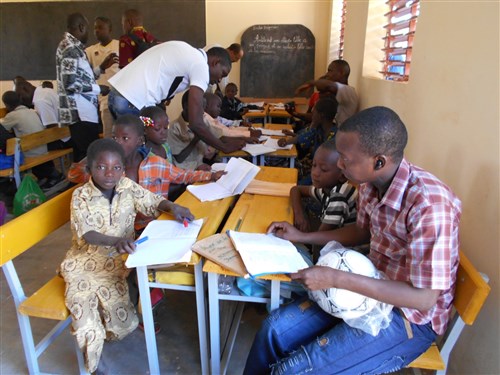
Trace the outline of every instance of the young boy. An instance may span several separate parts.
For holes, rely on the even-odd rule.
[[[249,355],[244,373],[255,375],[273,371],[280,374],[302,373],[315,374],[335,373],[374,374],[393,372],[403,368],[428,349],[437,336],[444,333],[451,314],[459,257],[459,225],[461,213],[461,202],[446,185],[431,174],[409,163],[404,157],[407,135],[406,127],[396,113],[386,107],[373,107],[362,111],[345,121],[339,129],[336,139],[336,147],[340,156],[338,165],[348,179],[359,185],[357,223],[336,230],[309,233],[301,232],[287,222],[274,222],[267,231],[289,240],[323,245],[333,240],[350,247],[370,241],[369,257],[378,270],[385,274],[386,279],[375,279],[327,267],[313,266],[290,275],[292,280],[299,281],[310,290],[334,288],[346,289],[394,306],[391,324],[374,336],[351,327],[346,323],[331,316],[310,300],[299,300],[273,311],[257,335]]]
[[[321,213],[320,217],[321,223],[318,230],[322,231],[336,229],[356,221],[356,206],[357,190],[345,178],[337,165],[339,155],[336,149],[334,140],[328,140],[319,147],[314,156],[311,173],[313,186],[295,186],[291,189],[290,196],[294,213],[294,226],[301,231],[308,232],[311,230],[310,224],[311,220],[304,211],[303,206],[303,198],[312,198],[321,204]]]
[[[221,140],[223,141],[227,138],[236,138],[244,141],[247,143],[257,143],[261,134],[261,130],[255,130],[244,127],[228,127],[219,122],[218,118],[221,112],[221,99],[218,95],[206,92],[204,96],[206,101],[205,111],[203,119],[208,126],[218,129],[222,132]]]
[[[7,115],[0,119],[0,124],[8,131],[13,131],[17,137],[45,130],[38,114],[33,110],[21,104],[19,95],[13,91],[7,91],[1,96],[7,110]],[[32,168],[33,173],[41,183],[42,189],[47,190],[54,188],[60,183],[65,179],[64,175],[55,168],[54,163],[51,161],[39,165]],[[25,156],[39,156],[47,153],[47,146],[43,145],[25,152]]]
[[[129,297],[126,278],[129,272],[125,265],[121,254],[133,253],[135,249],[133,224],[136,213],[141,212],[148,216],[158,216],[161,211],[170,211],[178,221],[195,219],[190,211],[167,200],[161,196],[152,193],[124,176],[125,166],[125,154],[123,148],[111,139],[101,139],[93,142],[89,147],[87,155],[88,168],[91,178],[86,184],[74,191],[71,206],[71,227],[73,235],[72,245],[60,267],[60,272],[66,283],[65,302],[72,315],[72,332],[84,354],[86,368],[90,372],[106,373],[105,365],[100,359],[105,340],[122,339],[134,330],[138,324],[138,317]]]
[[[299,176],[299,185],[311,185],[312,181],[310,176],[312,163],[315,153],[319,146],[326,141],[332,139],[335,135],[337,128],[333,122],[337,111],[337,102],[332,98],[321,98],[313,108],[311,125],[294,136],[287,138],[282,138],[278,140],[278,145],[282,147],[291,144],[296,144],[299,154],[298,160]],[[288,132],[284,131],[285,135]]]
[[[243,115],[247,113],[249,109],[261,109],[263,108],[253,105],[248,105],[244,103],[238,98],[236,96],[238,92],[238,86],[234,83],[228,83],[225,89],[225,94],[222,100],[220,115],[222,117],[231,120],[241,120]]]

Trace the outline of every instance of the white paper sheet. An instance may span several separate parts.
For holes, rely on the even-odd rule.
[[[278,149],[283,149],[290,150],[293,146],[292,144],[282,147],[278,145],[278,139],[270,138],[268,138],[264,143],[265,146],[273,148],[277,150]]]
[[[280,136],[284,137],[285,135],[282,131],[282,130],[264,129],[258,129],[261,130],[262,135],[273,136]]]
[[[236,232],[231,230],[228,233],[235,247],[240,254],[247,270],[253,276],[257,276],[267,274],[296,272],[301,269],[307,268],[308,266],[293,244],[289,241],[281,239],[272,234]]]
[[[248,153],[253,156],[256,156],[264,154],[271,153],[275,151],[275,149],[273,148],[268,147],[262,144],[247,144],[242,150]]]
[[[128,268],[132,268],[140,266],[147,266],[161,264],[187,262],[190,260],[192,254],[191,247],[195,242],[203,224],[203,219],[199,219],[189,223],[186,228],[181,222],[170,220],[154,220],[147,225],[140,238],[147,236],[148,240],[137,245],[135,253],[129,255],[125,264]]]

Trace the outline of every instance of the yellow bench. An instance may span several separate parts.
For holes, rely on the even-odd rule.
[[[48,128],[42,131],[25,135],[17,138],[11,138],[7,140],[6,155],[15,155],[20,151],[24,152],[35,148],[70,136],[70,132],[68,127],[64,126],[65,127],[56,127]],[[20,172],[28,170],[43,163],[57,159],[60,159],[61,163],[61,169],[64,174],[64,162],[63,157],[68,154],[72,153],[72,148],[49,151],[42,155],[27,157],[22,165],[15,163],[13,168],[0,170],[0,177],[14,177],[16,181],[16,185],[19,186],[21,179]]]
[[[472,325],[480,311],[490,291],[487,276],[478,272],[467,257],[460,251],[460,262],[457,275],[456,289],[453,304],[455,312],[449,324],[446,332],[437,343],[435,343],[424,353],[407,366],[413,368],[435,370],[437,375],[445,375],[450,354],[465,325]]]
[[[56,275],[31,296],[26,296],[13,263],[14,259],[29,249],[57,229],[69,221],[70,217],[70,203],[74,187],[60,194],[39,206],[5,224],[0,227],[0,265],[6,277],[16,308],[19,326],[28,369],[30,374],[40,374],[38,358],[49,346],[71,323],[71,318],[64,302],[65,283],[63,279]],[[34,340],[30,321],[30,317],[50,319],[58,321],[52,330],[36,345]],[[75,341],[76,352],[81,375],[86,373],[83,357]]]

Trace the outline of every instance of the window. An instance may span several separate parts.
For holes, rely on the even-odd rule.
[[[330,40],[329,58],[328,63],[334,60],[343,59],[344,43],[344,31],[346,15],[346,0],[333,0],[332,5],[331,29]]]
[[[385,79],[397,81],[408,81],[409,77],[412,52],[412,47],[415,34],[417,20],[420,9],[420,5],[419,0],[389,0],[387,3],[389,7],[389,11],[385,15],[388,19],[389,23],[383,27],[386,28],[386,36],[384,37],[385,45],[384,49],[385,55],[382,73]]]

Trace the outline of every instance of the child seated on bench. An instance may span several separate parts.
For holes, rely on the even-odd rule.
[[[33,110],[21,104],[20,96],[13,91],[7,91],[1,96],[7,110],[7,115],[0,119],[0,124],[8,131],[13,131],[17,137],[45,130],[45,129],[37,113]],[[42,189],[46,190],[50,189],[60,182],[66,177],[56,169],[53,162],[49,161],[31,168],[33,173],[41,183]],[[24,152],[25,156],[29,157],[42,155],[47,153],[47,146],[43,145],[34,149]]]
[[[135,249],[134,236],[134,218],[138,211],[148,216],[158,216],[161,211],[170,211],[177,220],[194,219],[189,209],[177,205],[158,195],[152,193],[124,176],[125,166],[125,154],[121,145],[110,139],[95,140],[89,147],[87,154],[88,169],[92,178],[85,185],[75,190],[71,204],[71,227],[73,235],[72,245],[60,267],[60,272],[66,283],[65,302],[72,316],[72,332],[84,354],[86,366],[89,372],[106,373],[106,366],[100,359],[105,340],[116,339],[120,340],[136,329],[138,322],[137,314],[130,300],[126,278],[129,272],[125,265],[121,254],[133,253]]]

